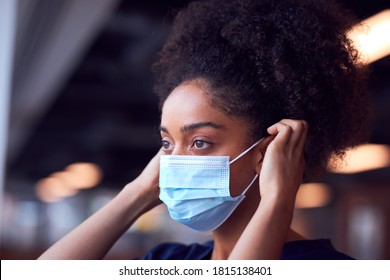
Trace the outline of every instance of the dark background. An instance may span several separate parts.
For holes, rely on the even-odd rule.
[[[104,171],[103,185],[113,187],[118,189],[137,175],[159,147],[159,135],[157,130],[159,122],[159,114],[157,100],[152,91],[152,77],[149,70],[154,54],[161,46],[169,30],[169,24],[174,10],[185,5],[186,1],[122,1],[106,24],[59,93],[57,98],[35,126],[32,133],[18,154],[9,164],[8,173],[10,177],[15,176],[35,181],[63,168],[70,163],[81,161],[94,162],[100,165]],[[371,85],[375,116],[371,143],[390,144],[390,97],[389,86],[390,57],[372,63],[372,71]],[[342,1],[348,8],[353,10],[359,18],[364,19],[390,6],[387,1]]]
[[[156,51],[161,47],[169,31],[169,27],[175,10],[184,6],[188,1],[124,1],[119,1],[112,13],[91,41],[69,75],[64,77],[63,83],[56,91],[50,105],[46,107],[29,127],[29,132],[18,147],[12,150],[7,162],[6,191],[15,201],[40,201],[35,197],[34,186],[37,181],[59,170],[74,162],[92,162],[98,164],[103,170],[103,180],[95,190],[83,191],[82,197],[97,191],[117,192],[128,182],[135,178],[160,147],[160,138],[157,130],[159,123],[159,114],[156,98],[152,90],[152,77],[149,69]],[[370,80],[374,118],[370,142],[390,145],[390,56],[372,63],[372,74]],[[357,187],[353,190],[379,190],[381,197],[390,187],[390,176],[389,168],[355,175],[332,175],[334,191],[346,206],[351,195],[344,192],[357,182],[368,182],[366,186]],[[344,1],[344,5],[355,13],[362,20],[390,7],[389,1]],[[45,244],[38,240],[33,250],[40,251]],[[338,244],[348,250],[345,239],[341,238]],[[12,139],[12,133],[9,140],[10,146],[18,139]],[[343,210],[340,215],[347,215],[348,210]],[[45,1],[35,1],[41,5],[45,5]],[[16,258],[23,258],[23,255],[12,255]],[[386,219],[385,228],[390,227]],[[335,213],[331,212],[326,219]],[[385,256],[389,257],[388,249]]]

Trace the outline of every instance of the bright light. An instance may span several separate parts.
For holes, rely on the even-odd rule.
[[[329,167],[329,171],[336,173],[354,173],[372,170],[385,167],[390,166],[390,147],[386,145],[366,144],[353,149],[347,151],[344,160],[342,161],[335,159],[330,161]]]
[[[66,197],[72,196],[76,194],[77,190],[68,188],[61,179],[60,179],[56,177],[49,177],[38,181],[38,182],[36,186],[36,193],[39,198],[43,201],[49,203],[57,202],[61,200]]]
[[[349,37],[354,41],[355,45],[362,55],[362,59],[364,63],[371,63],[384,57],[390,54],[390,10],[385,10],[365,20],[354,28],[349,32]]]
[[[59,179],[67,188],[74,189],[78,189],[79,181],[78,183],[77,176],[76,176],[72,173],[68,171],[62,171],[58,172],[52,173],[50,177],[53,177]]]
[[[96,164],[90,163],[75,163],[68,166],[65,170],[67,178],[72,184],[71,188],[84,189],[91,188],[99,184],[102,178],[102,173],[100,168]]]
[[[301,185],[297,194],[295,206],[297,208],[308,208],[323,207],[330,203],[331,197],[330,191],[328,185],[320,183],[310,183],[306,184]]]
[[[36,188],[36,195],[43,201],[49,203],[56,202],[66,197],[73,196],[81,189],[85,189],[94,187],[99,184],[102,178],[102,173],[100,168],[96,164],[90,163],[75,163],[70,165],[63,171],[53,173],[47,178],[38,181]]]

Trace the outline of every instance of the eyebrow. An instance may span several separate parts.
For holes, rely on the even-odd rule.
[[[217,124],[213,122],[198,122],[200,123],[195,123],[184,125],[184,126],[180,128],[180,130],[182,133],[186,133],[201,127],[209,127],[217,129],[225,129],[226,127],[222,125]],[[169,134],[168,129],[160,125],[159,130],[165,132]]]

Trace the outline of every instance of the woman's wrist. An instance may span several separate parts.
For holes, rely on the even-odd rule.
[[[258,207],[255,215],[261,218],[267,217],[275,217],[275,220],[286,222],[289,228],[291,222],[295,207],[295,195],[294,197],[271,195],[262,197],[260,203]]]

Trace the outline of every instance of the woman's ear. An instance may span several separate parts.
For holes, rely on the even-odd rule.
[[[275,137],[276,136],[267,136],[269,137],[265,137],[259,144],[257,148],[256,150],[255,148],[255,157],[256,165],[255,170],[257,174],[260,174],[261,169],[263,161],[268,145],[272,142]]]

